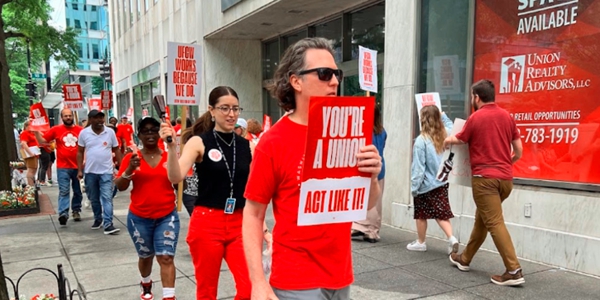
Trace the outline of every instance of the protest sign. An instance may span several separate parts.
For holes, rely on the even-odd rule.
[[[371,97],[312,97],[310,101],[308,130],[300,193],[300,201],[298,211],[298,226],[309,225],[348,222],[365,219],[367,210],[371,179],[371,174],[358,172],[356,155],[361,147],[372,144],[372,135],[375,99]]]
[[[129,119],[127,120],[131,120],[133,116],[133,108],[132,107],[128,108],[128,110],[126,116]]]
[[[460,94],[461,92],[460,84],[459,65],[459,59],[458,55],[447,55],[443,56],[434,56],[433,64],[434,66],[434,79],[435,89],[443,95],[447,95]]]
[[[366,48],[359,46],[359,79],[360,89],[371,92],[376,93],[378,92],[377,87],[377,51]]]
[[[83,98],[81,86],[78,84],[63,84],[64,107],[73,110],[83,110]]]
[[[31,131],[40,131],[42,132],[50,130],[49,120],[47,116],[46,112],[42,104],[43,103],[35,103],[30,108],[30,114],[29,118],[31,119],[30,125]]]
[[[112,108],[112,91],[108,90],[102,90],[101,93],[101,97],[102,105],[101,109],[104,110],[108,110]]]
[[[263,133],[268,131],[270,129],[272,122],[270,115],[264,114],[263,119]]]
[[[449,157],[450,151],[454,153],[453,166],[448,179],[450,183],[471,187],[471,179],[472,175],[471,168],[469,150],[467,144],[461,144],[457,145],[452,145],[450,150],[446,150],[443,156],[442,163],[438,170],[438,175],[443,167],[444,163]],[[457,117],[454,122],[451,135],[455,135],[462,131],[466,121]]]
[[[102,100],[97,98],[92,98],[88,100],[88,109],[89,111],[94,110],[102,111]]]
[[[170,105],[200,105],[200,94],[201,82],[200,78],[202,65],[202,47],[198,45],[169,42],[167,47],[168,53],[167,65],[169,82],[167,88],[168,93],[166,102]]]
[[[415,99],[417,108],[417,112],[420,112],[423,107],[426,106],[433,105],[437,106],[441,113],[442,110],[440,97],[439,93],[435,92],[431,92],[433,93],[425,93],[415,94]]]

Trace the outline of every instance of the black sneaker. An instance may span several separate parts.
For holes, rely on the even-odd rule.
[[[121,230],[117,228],[115,228],[112,224],[110,225],[104,229],[104,234],[109,235],[115,234],[119,232]]]
[[[82,220],[81,219],[80,212],[73,212],[73,217],[74,221],[78,222]]]
[[[64,215],[60,215],[58,219],[61,226],[66,226],[67,224],[68,216]]]
[[[91,229],[96,230],[101,228],[103,223],[103,221],[101,220],[95,220],[91,228]]]

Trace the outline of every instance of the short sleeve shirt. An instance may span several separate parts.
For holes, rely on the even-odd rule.
[[[345,223],[305,226],[297,226],[301,176],[308,127],[293,122],[286,116],[263,135],[255,150],[245,194],[246,199],[266,204],[273,200],[273,210],[276,222],[273,232],[272,274],[269,281],[274,288],[289,290],[297,290],[321,288],[338,289],[349,286],[353,281],[350,232],[352,223]]]
[[[53,140],[56,141],[57,163],[57,168],[72,169],[77,169],[77,163],[78,141],[79,135],[83,129],[82,127],[76,125],[72,126],[59,125],[53,127],[43,135],[44,139],[49,142]]]
[[[509,113],[495,104],[488,104],[483,106],[469,117],[464,126],[463,130],[455,136],[456,138],[468,144],[471,163],[472,175],[495,179],[508,180],[513,180],[512,159],[512,153],[511,142],[520,138],[514,119],[510,117]]]
[[[117,131],[119,135],[119,144],[121,139],[124,139],[127,145],[131,144],[132,139],[133,129],[132,125],[126,124],[119,124],[117,127]]]
[[[81,131],[78,141],[78,145],[85,148],[86,156],[85,173],[100,174],[113,174],[113,164],[112,149],[118,147],[118,143],[114,131],[108,128],[104,127],[104,130],[100,134],[96,134],[92,129],[92,127],[87,127]]]
[[[28,147],[40,146],[39,145],[39,144],[33,132],[32,132],[28,130],[23,130],[21,134],[20,135],[20,142],[26,142]]]

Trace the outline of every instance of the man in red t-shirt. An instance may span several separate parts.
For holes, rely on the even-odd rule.
[[[507,111],[500,108],[495,104],[495,91],[494,84],[488,80],[482,80],[472,85],[472,104],[475,111],[468,119],[462,131],[455,136],[449,136],[444,143],[446,147],[452,144],[468,144],[472,174],[472,189],[474,201],[476,205],[475,222],[468,244],[462,254],[452,253],[448,259],[462,271],[470,271],[469,264],[489,232],[502,258],[507,271],[502,275],[493,275],[491,281],[498,285],[514,286],[524,283],[524,279],[511,238],[503,219],[502,203],[511,193],[513,186],[513,179],[512,166],[522,155],[522,145],[516,124]]]
[[[80,216],[82,200],[82,193],[79,179],[77,178],[78,168],[77,164],[78,138],[80,133],[83,128],[74,123],[73,114],[70,109],[63,109],[61,112],[62,125],[56,125],[42,135],[36,131],[36,138],[42,144],[56,141],[57,171],[57,175],[59,190],[59,197],[58,201],[59,205],[59,225],[66,226],[69,215],[69,205],[72,210],[74,221],[82,221]],[[73,197],[71,201],[69,199],[71,186],[73,190]]]
[[[121,122],[117,127],[117,139],[119,143],[119,147],[121,148],[122,153],[125,153],[128,145],[129,146],[132,142],[133,138],[133,133],[134,131],[132,125],[128,123],[128,119],[126,115],[122,115],[121,118]]]
[[[245,192],[246,203],[243,219],[243,240],[252,288],[252,299],[349,299],[349,287],[353,281],[350,232],[351,222],[308,226],[297,226],[301,172],[306,141],[309,101],[311,96],[335,96],[343,74],[336,66],[330,42],[322,38],[306,38],[289,47],[283,57],[275,74],[271,92],[285,110],[294,112],[283,118],[262,137],[254,152],[250,173]],[[377,177],[381,169],[381,158],[373,144],[362,148],[357,156],[360,171],[372,174],[369,198],[369,205],[374,204],[380,193]],[[272,272],[269,285],[264,276],[261,260],[263,233],[263,222],[267,206],[272,199],[276,224],[273,230]]]

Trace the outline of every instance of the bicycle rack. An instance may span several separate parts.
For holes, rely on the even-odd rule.
[[[29,270],[24,273],[18,278],[16,283],[10,278],[5,276],[5,279],[11,284],[15,299],[19,299],[19,285],[21,281],[26,275],[35,271],[45,271],[51,273],[56,278],[58,286],[58,299],[61,300],[75,300],[73,299],[83,300],[80,293],[77,289],[73,290],[71,288],[69,280],[65,277],[62,264],[58,264],[57,267],[58,269],[58,273],[46,268],[34,268]],[[79,298],[74,298],[76,296]]]

